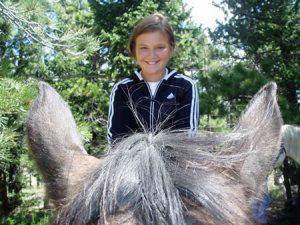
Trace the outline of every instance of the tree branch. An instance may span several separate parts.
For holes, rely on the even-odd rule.
[[[84,28],[81,28],[76,31],[70,31],[66,33],[60,37],[56,37],[58,36],[54,29],[48,26],[42,25],[36,22],[27,20],[25,17],[20,16],[20,13],[15,6],[11,5],[6,5],[0,1],[0,14],[2,14],[6,20],[15,26],[20,30],[24,32],[31,40],[43,46],[47,47],[51,49],[57,48],[61,50],[69,50],[77,46],[77,42],[81,40],[85,34],[87,34],[88,29]],[[79,52],[68,52],[75,56],[78,56],[82,54],[86,53],[86,49]]]

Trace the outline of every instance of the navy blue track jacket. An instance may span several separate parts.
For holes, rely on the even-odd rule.
[[[140,73],[137,71],[132,75],[115,84],[111,92],[108,125],[108,138],[110,143],[114,143],[117,139],[126,136],[135,132],[157,132],[164,129],[170,129],[174,130],[181,129],[188,129],[192,133],[196,131],[198,126],[199,108],[198,92],[196,84],[192,79],[173,70],[167,69],[164,77],[157,86],[156,93],[152,96],[149,85],[144,80]]]

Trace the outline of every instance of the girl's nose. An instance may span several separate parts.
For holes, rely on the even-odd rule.
[[[155,49],[151,49],[149,53],[151,58],[155,58],[156,54]]]

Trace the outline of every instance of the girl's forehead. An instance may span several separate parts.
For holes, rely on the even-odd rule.
[[[169,37],[167,33],[159,30],[155,31],[154,31],[142,33],[136,37],[136,43],[139,44],[144,44],[158,42],[168,42],[169,44]]]

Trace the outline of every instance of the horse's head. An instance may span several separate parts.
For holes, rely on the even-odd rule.
[[[39,86],[39,95],[30,113],[27,125],[29,143],[32,154],[42,173],[47,186],[48,196],[60,206],[55,223],[60,224],[90,224],[94,223],[107,224],[233,224],[249,224],[253,222],[250,211],[251,205],[260,198],[267,177],[271,171],[279,149],[280,141],[281,116],[276,99],[276,84],[271,82],[263,87],[254,97],[241,117],[238,124],[231,133],[225,134],[200,133],[194,137],[190,137],[184,132],[162,132],[154,136],[150,134],[135,134],[118,143],[105,157],[98,159],[88,155],[84,148],[71,113],[66,104],[53,88],[42,82]]]

